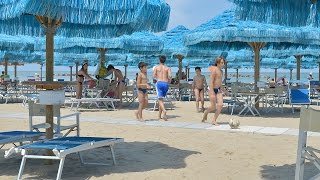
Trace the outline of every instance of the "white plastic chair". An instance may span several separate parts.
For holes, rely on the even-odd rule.
[[[309,146],[307,146],[307,135],[308,131],[316,132],[320,132],[320,123],[319,119],[320,115],[320,111],[311,108],[307,108],[304,106],[302,106],[301,109],[300,119],[299,132],[298,146],[297,153],[296,167],[295,174],[295,180],[303,180],[304,174],[304,170],[305,160],[308,160],[314,164],[319,170],[320,172],[320,160],[317,155],[318,154],[320,153],[320,150],[314,148]],[[310,179],[320,179],[320,173],[315,176]]]

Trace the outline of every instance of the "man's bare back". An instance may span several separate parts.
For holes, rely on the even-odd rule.
[[[153,76],[157,79],[157,81],[167,82],[171,82],[171,69],[168,67],[162,64],[159,65],[155,67]]]

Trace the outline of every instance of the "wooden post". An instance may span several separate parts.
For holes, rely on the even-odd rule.
[[[124,75],[126,79],[127,77],[127,70],[128,64],[125,64],[124,66],[125,70]]]
[[[8,75],[8,65],[9,57],[4,57],[4,64],[5,68],[4,71],[5,75]]]
[[[254,52],[255,57],[254,58],[255,65],[254,74],[254,88],[255,92],[259,92],[259,88],[257,87],[257,83],[260,79],[260,50],[267,44],[263,42],[249,42],[248,44],[250,45]],[[255,106],[257,108],[259,108],[259,103],[256,103]]]
[[[14,67],[14,77],[16,80],[17,76],[17,65],[20,63],[17,62],[15,62],[13,63]]]
[[[74,66],[69,66],[70,68],[70,81],[72,81],[72,67]]]
[[[296,71],[297,74],[296,79],[299,80],[300,80],[300,75],[301,63],[302,55],[295,55],[295,57],[297,61],[297,73]]]
[[[53,82],[54,71],[53,66],[54,68],[54,34],[57,28],[62,25],[62,17],[59,18],[61,19],[52,19],[48,17],[46,17],[35,15],[36,18],[46,30],[46,81],[49,82]],[[53,137],[53,105],[46,105],[46,121],[50,126],[51,127],[46,129],[46,138],[48,139],[52,139]],[[52,151],[48,151],[46,155],[53,155]],[[52,160],[47,163],[52,164]]]

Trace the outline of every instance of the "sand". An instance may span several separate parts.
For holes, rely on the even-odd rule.
[[[223,179],[294,179],[294,175],[297,144],[297,136],[281,135],[272,135],[199,129],[191,129],[137,125],[112,124],[94,121],[94,116],[98,119],[104,118],[109,119],[134,119],[134,108],[127,108],[115,111],[109,111],[98,109],[81,109],[81,136],[123,137],[126,141],[115,146],[117,166],[81,166],[76,155],[71,155],[67,158],[61,179],[172,179]],[[225,112],[217,119],[221,123],[227,123],[230,118],[237,118],[241,121],[241,125],[290,128],[298,129],[299,113],[292,115],[289,108],[285,108],[285,113],[275,113],[270,117],[265,114],[261,117],[246,116],[242,117],[229,115]],[[28,122],[26,115],[28,111],[17,103],[15,104],[0,104],[0,131],[18,130],[27,130]],[[23,177],[27,179],[54,179],[58,168],[57,161],[52,165],[44,165],[43,160],[28,160]],[[202,114],[195,111],[194,102],[175,102],[175,110],[168,111],[169,121],[180,122],[200,122]],[[17,175],[22,157],[17,156],[7,159],[3,159],[4,150],[0,150],[0,179],[14,179]],[[103,149],[99,149],[85,154],[86,159],[93,161],[97,160],[110,162],[110,152]],[[316,168],[308,162],[306,176],[310,178],[316,173]],[[158,112],[144,111],[145,120],[156,119]],[[309,142],[315,147],[319,147],[318,137],[309,137]],[[62,109],[63,114],[71,113],[69,109]],[[8,149],[12,145],[7,145],[2,149]],[[214,114],[209,114],[210,119]]]

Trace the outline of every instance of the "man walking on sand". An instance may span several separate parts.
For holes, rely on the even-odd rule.
[[[203,118],[202,121],[203,122],[207,120],[208,113],[214,110],[216,110],[212,122],[213,125],[218,125],[217,120],[218,117],[222,109],[223,105],[223,93],[221,88],[222,84],[222,70],[221,70],[225,63],[225,59],[223,57],[219,56],[215,61],[215,65],[216,67],[211,71],[210,76],[209,87],[209,91],[210,107],[207,108],[204,112]]]
[[[169,89],[169,84],[171,81],[172,76],[171,75],[171,69],[164,64],[166,60],[166,57],[164,56],[160,56],[159,58],[160,64],[155,67],[153,73],[153,78],[157,80],[156,85],[157,96],[159,105],[159,119],[161,119],[162,112],[163,114],[162,118],[166,121],[167,121],[167,116],[166,111],[164,105],[163,98],[167,95],[168,87]]]

